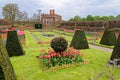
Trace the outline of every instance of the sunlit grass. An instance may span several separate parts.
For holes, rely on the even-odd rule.
[[[39,54],[40,50],[44,49],[46,50],[51,47],[49,46],[47,44],[43,44],[43,46],[37,47],[36,46],[24,47],[25,53],[25,55],[23,56],[15,57],[11,57],[10,59],[14,68],[18,80],[89,80],[94,78],[102,72],[106,72],[100,78],[99,80],[111,80],[105,75],[109,74],[108,70],[109,70],[108,66],[105,65],[107,65],[111,55],[111,53],[94,49],[88,49],[80,50],[83,54],[84,52],[84,60],[87,60],[88,62],[88,63],[80,65],[81,66],[76,66],[64,69],[62,69],[55,71],[44,71],[40,65],[42,65],[41,64],[37,58],[35,57],[40,55]],[[45,39],[45,37],[43,37],[40,35],[41,33],[33,32],[32,33],[39,39]],[[119,69],[115,69],[115,75],[119,75],[120,74],[120,70]],[[46,41],[52,40],[51,39],[51,38],[47,38]],[[69,36],[65,36],[64,34],[64,37],[68,39]],[[119,80],[120,78],[118,79]]]

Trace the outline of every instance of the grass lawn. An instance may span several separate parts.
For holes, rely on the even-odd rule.
[[[81,66],[76,66],[64,69],[62,69],[54,71],[44,71],[40,65],[41,65],[41,64],[37,58],[35,57],[37,56],[41,53],[38,52],[42,49],[46,49],[50,48],[50,46],[46,46],[46,44],[42,45],[44,46],[36,46],[24,47],[25,51],[26,52],[24,56],[15,57],[11,57],[10,59],[14,68],[18,80],[97,80],[96,77],[96,76],[100,77],[98,75],[102,73],[102,75],[99,80],[111,80],[106,76],[108,75],[109,77],[110,73],[109,69],[110,70],[109,68],[111,67],[106,66],[108,61],[109,61],[111,54],[107,52],[102,51],[94,49],[88,49],[82,50],[80,51],[84,53],[84,59],[89,61],[89,63],[80,65]],[[118,76],[120,73],[120,69],[116,68],[115,68],[114,72],[114,76]],[[120,76],[119,79],[116,80],[120,80]]]

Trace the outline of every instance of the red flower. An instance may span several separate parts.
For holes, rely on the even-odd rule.
[[[40,50],[40,53],[42,53],[46,51],[47,50]]]
[[[46,58],[50,58],[52,56],[48,55],[43,56]]]
[[[44,56],[39,56],[40,59],[44,58],[42,57]]]

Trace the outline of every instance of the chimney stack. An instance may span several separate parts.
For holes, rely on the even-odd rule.
[[[55,14],[55,10],[53,9],[54,10],[50,10],[50,15],[54,15]]]

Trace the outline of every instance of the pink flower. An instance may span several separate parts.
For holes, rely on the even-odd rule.
[[[40,59],[44,58],[42,57],[44,56],[39,56]]]
[[[46,58],[50,58],[52,56],[48,55],[43,56]]]

